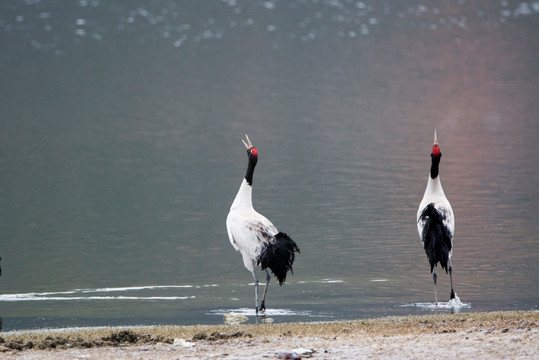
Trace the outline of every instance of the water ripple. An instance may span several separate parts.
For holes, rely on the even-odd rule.
[[[116,287],[89,289],[78,289],[66,291],[54,292],[36,292],[13,294],[0,294],[0,302],[46,301],[77,301],[100,300],[162,300],[166,301],[194,299],[196,295],[174,296],[135,296],[117,295],[113,296],[109,295],[98,295],[104,293],[121,293],[137,291],[172,289],[185,289],[215,287],[219,285],[213,284],[205,285],[157,285],[126,287]]]
[[[451,310],[451,312],[460,312],[461,309],[466,309],[471,308],[471,303],[463,303],[455,293],[455,299],[452,299],[447,302],[429,303],[416,303],[401,305],[401,307],[415,307],[426,310]]]

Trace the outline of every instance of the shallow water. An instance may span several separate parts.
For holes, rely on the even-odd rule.
[[[261,154],[254,178],[254,206],[297,242],[301,250],[287,283],[279,288],[273,280],[268,291],[268,316],[276,321],[325,320],[454,311],[454,307],[435,307],[432,277],[416,231],[415,215],[427,181],[433,133],[436,128],[442,152],[441,179],[457,218],[453,259],[455,289],[464,305],[458,311],[537,309],[539,303],[538,170],[533,145],[539,134],[539,32],[539,3],[516,1],[399,2],[315,1],[222,1],[173,4],[167,1],[116,1],[113,5],[97,0],[74,1],[68,5],[44,0],[0,3],[0,257],[0,314],[3,330],[73,326],[220,323],[225,312],[244,312],[254,324],[252,279],[228,240],[225,225],[227,211],[240,185],[247,162],[241,139],[247,132]],[[441,304],[449,299],[449,278],[439,270],[438,296]]]

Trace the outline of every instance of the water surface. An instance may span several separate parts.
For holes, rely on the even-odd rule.
[[[240,139],[247,132],[261,154],[254,178],[254,207],[292,236],[302,250],[284,287],[271,283],[266,304],[274,321],[326,320],[451,311],[445,308],[429,309],[435,297],[427,260],[419,241],[414,218],[427,181],[434,128],[442,149],[441,180],[457,217],[453,260],[455,289],[464,306],[457,311],[538,309],[538,168],[533,145],[539,136],[539,2],[512,1],[382,1],[225,1],[173,3],[168,1],[74,1],[67,4],[46,0],[0,3],[0,250],[2,273],[0,280],[0,314],[3,330],[72,326],[221,323],[225,311],[244,311],[254,323],[252,279],[226,237],[225,219],[245,172],[247,158]],[[450,280],[439,271],[439,298],[448,301]]]

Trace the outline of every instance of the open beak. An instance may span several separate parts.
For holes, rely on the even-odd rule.
[[[247,150],[248,150],[253,147],[253,146],[247,134],[244,136],[246,136],[246,140],[245,142],[242,138],[242,141],[244,144]]]

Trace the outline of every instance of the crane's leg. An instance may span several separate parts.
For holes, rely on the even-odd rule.
[[[254,279],[255,291],[255,309],[257,316],[258,314],[258,296],[259,282],[257,277],[255,271],[252,271],[253,281]]]
[[[267,269],[266,270],[266,285],[264,291],[263,298],[259,309],[261,312],[265,312],[266,308],[265,307],[265,301],[266,295],[269,285],[270,280],[271,278],[269,273]]]
[[[452,268],[451,259],[449,259],[449,271],[451,287],[450,300],[455,299],[456,296],[453,288],[452,273]]]
[[[433,269],[432,273],[433,275],[434,286],[435,302],[436,307],[437,305],[437,285],[436,287],[437,281],[437,275],[434,269]]]

